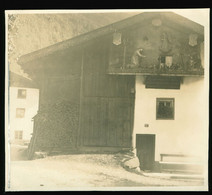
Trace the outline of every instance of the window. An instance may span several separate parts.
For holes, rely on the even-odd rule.
[[[25,99],[26,97],[26,89],[18,89],[18,93],[17,97],[21,99]]]
[[[156,109],[156,119],[159,120],[166,120],[166,119],[170,120],[174,120],[174,98],[157,98]]]
[[[15,139],[23,139],[23,131],[15,131]]]
[[[25,108],[17,108],[16,111],[16,118],[24,118],[25,114]]]

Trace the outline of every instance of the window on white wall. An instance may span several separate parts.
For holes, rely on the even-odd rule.
[[[157,98],[156,101],[156,119],[159,120],[174,120],[174,98]]]
[[[23,131],[22,131],[18,130],[20,131],[15,131],[15,139],[23,139]]]
[[[24,118],[25,114],[25,108],[16,108],[16,118]]]
[[[18,89],[18,93],[17,98],[21,99],[25,99],[26,97],[26,89]]]

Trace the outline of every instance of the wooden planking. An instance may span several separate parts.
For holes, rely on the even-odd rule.
[[[109,89],[108,93],[110,97],[134,97],[134,93],[131,93],[131,89],[135,87],[135,85],[134,76],[130,76],[110,75],[109,78]]]
[[[130,134],[131,130],[131,125],[132,121],[130,120],[131,114],[131,108],[132,110],[131,103],[132,103],[130,99],[114,98],[115,99],[110,99],[109,106],[109,139],[110,144],[117,146],[122,146],[129,147],[131,142]]]
[[[118,118],[116,115],[116,108],[113,103],[113,100],[110,100],[109,105],[108,120],[108,132],[106,140],[107,138],[107,144],[111,146],[116,146],[116,130],[117,126],[116,125]]]
[[[103,98],[84,98],[83,105],[83,111],[82,118],[83,116],[82,123],[83,139],[83,143],[86,147],[86,145],[91,146],[105,146],[106,144],[105,135],[107,131],[107,99]]]
[[[82,122],[83,140],[83,146],[99,146],[130,147],[131,143],[131,135],[133,124],[132,116],[134,107],[134,99],[112,98],[101,98],[98,97],[94,98],[84,98],[83,107],[83,118]]]
[[[100,108],[98,112],[98,114],[100,115],[100,119],[99,136],[99,144],[105,146],[107,146],[107,141],[106,137],[108,129],[108,98],[101,98],[100,101]]]
[[[83,80],[83,93],[82,124],[82,128],[81,128],[83,139],[83,146],[95,146],[124,147],[131,147],[131,136],[133,124],[132,109],[134,109],[134,98],[135,76],[106,75],[106,69],[108,65],[108,43],[103,41],[103,42],[99,44],[94,43],[86,50],[83,71],[84,69]]]
[[[80,89],[80,80],[78,77],[70,78],[66,79],[58,77],[59,78],[46,78],[43,82],[43,88],[44,90],[42,94],[42,98],[40,98],[44,104],[47,101],[56,101],[59,99],[63,99],[72,102],[79,103]]]
[[[135,83],[134,84],[135,77],[133,76],[108,75],[107,76],[108,60],[109,56],[108,55],[109,43],[107,39],[103,39],[101,43],[95,43],[91,44],[89,48],[87,48],[85,52],[84,69],[83,96],[86,97],[134,97],[134,94],[130,94],[131,88],[133,88]]]
[[[108,44],[109,46],[107,39],[102,39],[101,42],[95,42],[91,44],[87,49],[86,47],[85,56],[85,65],[84,67],[85,75],[91,73],[89,74],[98,73],[105,74],[108,67],[108,60],[109,62],[108,55]]]
[[[83,118],[82,124],[83,136],[83,144],[86,145],[95,145],[93,138],[94,130],[94,112],[96,101],[93,99],[84,99],[83,102],[83,110],[82,114]]]
[[[92,144],[97,145],[102,145],[99,142],[100,138],[99,140],[100,136],[99,134],[100,130],[100,117],[101,113],[100,108],[100,100],[98,97],[95,105],[92,110],[92,114],[93,118],[92,117],[93,123],[93,134],[91,138],[92,142]]]
[[[109,111],[109,117],[110,115],[112,119],[113,117],[113,123],[115,126],[114,130],[116,135],[116,146],[119,146],[130,147],[131,141],[131,134],[133,121],[131,119],[131,114],[133,113],[134,105],[134,100],[132,99],[127,99],[118,98],[114,99],[111,99],[110,104],[110,108],[112,107],[113,109]]]
[[[84,82],[83,93],[84,97],[124,97],[122,98],[130,97],[134,97],[134,93],[131,93],[131,90],[134,89],[135,85],[135,78],[134,76],[106,75],[95,73],[97,74],[88,74],[84,76]]]

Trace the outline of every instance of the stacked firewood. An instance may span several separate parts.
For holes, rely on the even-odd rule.
[[[59,100],[55,102],[47,102],[44,104],[40,106],[40,109],[34,120],[35,124],[34,134],[36,134],[36,149],[44,149],[49,148],[47,149],[59,148],[68,146],[69,147],[75,147],[76,143],[76,139],[78,127],[79,113],[79,105],[65,100]]]

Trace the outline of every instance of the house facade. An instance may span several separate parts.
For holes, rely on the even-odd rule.
[[[38,109],[39,89],[34,88],[33,85],[30,80],[27,79],[21,76],[16,74],[17,73],[10,72],[10,77],[9,98],[9,113],[10,119],[9,117],[10,137],[11,143],[20,144],[29,143],[30,140],[33,132],[33,123],[32,119],[37,113]]]
[[[206,140],[207,128],[203,117],[206,113],[206,108],[204,102],[205,89],[204,40],[204,27],[172,12],[147,12],[79,36],[21,57],[18,62],[36,83],[40,90],[39,111],[35,118],[34,135],[37,145],[34,149],[65,148],[82,151],[110,151],[131,150],[136,147],[141,164],[146,164],[145,169],[153,169],[155,163],[160,161],[161,154],[193,155],[204,161],[206,148],[204,144]]]

